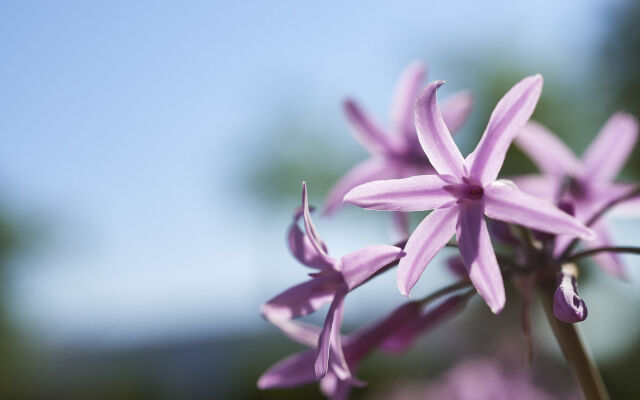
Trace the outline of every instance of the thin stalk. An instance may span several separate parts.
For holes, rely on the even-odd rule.
[[[544,283],[539,288],[538,293],[548,321],[565,358],[576,376],[583,392],[585,400],[608,400],[609,397],[600,374],[590,353],[586,347],[576,324],[571,324],[560,321],[553,315],[553,303],[555,288],[554,284]]]
[[[457,282],[442,288],[435,292],[425,297],[420,300],[418,300],[423,306],[436,300],[441,297],[464,288],[471,286],[471,281],[466,279]]]
[[[575,253],[563,259],[563,262],[571,262],[589,256],[602,252],[606,252],[627,253],[636,254],[640,255],[640,247],[620,246],[607,246],[605,247],[594,248]]]
[[[603,206],[587,221],[585,225],[589,227],[593,225],[596,222],[611,209],[615,206],[623,202],[633,198],[640,195],[640,185],[621,196],[610,201]],[[579,243],[579,239],[576,238],[571,242],[562,254],[560,258],[565,259],[573,250],[577,245]]]

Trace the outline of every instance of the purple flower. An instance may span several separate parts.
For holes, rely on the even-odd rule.
[[[553,311],[555,316],[560,320],[569,323],[574,323],[582,321],[587,317],[588,312],[585,302],[578,296],[577,279],[577,267],[572,264],[565,264],[562,268],[559,286],[555,292],[554,296]]]
[[[429,84],[419,95],[415,107],[415,117],[419,142],[438,175],[421,175],[403,179],[376,181],[358,186],[345,195],[344,201],[369,209],[406,212],[411,211],[434,210],[419,225],[409,238],[405,248],[406,256],[400,260],[398,268],[398,289],[407,296],[430,261],[455,233],[463,260],[473,284],[495,314],[501,311],[505,302],[505,292],[501,273],[493,250],[484,216],[550,233],[571,235],[585,238],[593,236],[593,232],[576,219],[560,210],[550,203],[527,194],[506,181],[496,180],[510,143],[531,116],[542,90],[542,76],[536,75],[524,79],[513,87],[499,102],[491,115],[488,125],[476,149],[464,160],[449,132],[436,103],[436,91],[444,83],[440,81]]]
[[[418,335],[461,308],[468,296],[456,294],[431,311],[423,312],[421,303],[412,301],[399,307],[377,323],[354,332],[344,339],[344,364],[331,361],[329,370],[319,383],[323,393],[334,400],[347,398],[352,386],[362,386],[366,383],[352,377],[349,371],[355,371],[362,360],[369,354],[379,348],[394,352],[404,351],[414,342]],[[279,362],[267,370],[258,380],[258,388],[263,389],[293,387],[313,382],[317,379],[314,372],[315,350],[306,350],[293,355]],[[320,334],[320,329],[312,325],[299,323],[294,321],[283,321],[276,324],[290,338],[309,347],[316,347]]]
[[[613,182],[628,158],[637,139],[638,127],[636,119],[631,115],[619,112],[613,115],[605,124],[596,138],[579,160],[567,146],[545,127],[535,122],[529,122],[516,138],[516,143],[533,161],[544,175],[538,176],[527,176],[516,179],[517,184],[526,192],[553,202],[560,200],[569,201],[574,205],[576,217],[584,223],[607,202],[630,191],[632,185]],[[601,253],[594,256],[594,260],[607,272],[618,277],[624,277],[624,269],[616,253]],[[600,221],[592,227],[597,234],[596,239],[586,244],[586,248],[610,246],[608,230],[604,222]],[[565,250],[572,238],[558,237],[555,250],[558,255]],[[567,183],[565,193],[560,193]]]
[[[413,107],[417,93],[423,83],[426,73],[425,67],[420,62],[414,62],[405,69],[397,84],[392,103],[391,116],[391,127],[387,130],[383,129],[352,100],[345,101],[344,109],[356,139],[368,150],[372,157],[356,165],[337,182],[327,197],[325,208],[325,214],[334,214],[341,206],[344,195],[354,187],[367,182],[381,179],[402,178],[415,175],[419,173],[432,174],[433,170],[419,147],[414,120]],[[453,95],[443,108],[443,117],[450,131],[455,132],[464,124],[471,110],[473,99],[469,92],[463,91]],[[399,213],[393,213],[394,224],[398,231],[408,236],[408,224],[406,215]]]
[[[311,219],[307,196],[306,183],[303,182],[302,201],[302,212],[295,213],[293,223],[288,234],[288,242],[293,255],[303,264],[318,271],[310,274],[312,279],[291,288],[273,298],[262,306],[262,313],[270,321],[275,323],[307,315],[315,311],[325,303],[331,302],[324,326],[320,333],[315,363],[315,371],[318,378],[326,374],[331,360],[344,365],[340,335],[344,299],[347,293],[363,283],[383,267],[399,259],[405,254],[399,247],[385,245],[376,245],[368,246],[337,259],[330,257]],[[302,213],[305,230],[305,234],[298,228],[297,223]]]

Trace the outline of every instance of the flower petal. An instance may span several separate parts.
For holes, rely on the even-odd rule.
[[[520,225],[548,233],[572,235],[588,240],[594,237],[594,232],[577,219],[559,209],[550,203],[527,194],[516,188],[497,180],[492,184],[484,188],[485,213],[490,218]]]
[[[470,91],[459,91],[448,97],[443,104],[442,109],[442,117],[449,131],[453,135],[462,127],[467,120],[472,110],[474,98]]]
[[[341,282],[335,278],[340,276],[335,275],[315,278],[290,288],[263,304],[261,308],[262,313],[268,320],[273,321],[285,320],[304,316],[314,312],[323,305],[333,300],[336,286]]]
[[[380,126],[360,108],[354,100],[347,100],[342,104],[353,133],[356,140],[372,154],[384,154],[393,153],[397,146],[388,136],[384,130],[379,127]]]
[[[634,117],[626,113],[618,112],[611,117],[605,124],[596,138],[587,149],[582,157],[585,169],[584,176],[595,181],[605,181],[615,179],[631,153],[637,140],[638,132],[638,122]]]
[[[303,182],[302,199],[303,217],[306,235],[314,249],[325,264],[333,265],[335,261],[327,255],[322,242],[310,216],[306,182]]]
[[[519,189],[528,194],[552,203],[555,203],[562,185],[562,177],[551,175],[522,175],[510,178],[513,181]]]
[[[543,80],[541,75],[533,75],[522,80],[506,93],[498,103],[492,113],[487,127],[477,147],[467,160],[470,170],[470,175],[486,185],[496,179],[504,161],[509,146],[514,138],[532,115],[541,93]]]
[[[273,320],[272,323],[282,331],[282,333],[291,339],[301,344],[314,348],[317,346],[321,329],[320,327],[299,321],[285,320]]]
[[[437,81],[430,84],[419,94],[415,104],[415,120],[418,137],[421,145],[430,162],[438,173],[444,175],[452,175],[456,177],[462,177],[464,173],[464,159],[452,138],[438,107],[436,99],[436,94],[437,90],[445,81]]]
[[[315,357],[315,350],[307,350],[288,357],[280,361],[268,369],[259,379],[257,385],[260,390],[268,389],[293,387],[309,383],[316,381],[316,377],[313,365]]]
[[[416,61],[406,67],[396,85],[392,101],[391,116],[391,120],[395,131],[401,133],[405,138],[414,139],[416,134],[413,110],[417,94],[423,83],[426,76],[426,68],[423,63]]]
[[[626,279],[626,271],[618,254],[613,252],[602,252],[592,256],[593,259],[600,268],[612,276],[621,279]],[[592,226],[592,228],[596,234],[596,238],[593,240],[586,243],[585,248],[589,249],[592,248],[612,246],[612,242],[606,224],[603,220],[601,220]]]
[[[587,317],[588,313],[585,302],[579,297],[577,288],[576,269],[575,265],[570,265],[562,267],[562,276],[558,287],[554,294],[553,312],[556,317],[563,322],[572,323],[583,321]]]
[[[294,214],[294,219],[287,234],[287,240],[290,251],[299,262],[309,267],[320,269],[332,268],[333,264],[331,263],[327,263],[327,257],[322,254],[318,253],[308,237],[299,227],[297,221],[303,216],[302,208]],[[321,243],[322,248],[326,253],[326,247],[324,243]]]
[[[582,169],[581,161],[575,155],[561,140],[544,126],[534,121],[529,121],[515,138],[516,145],[531,159],[541,172],[557,176],[573,176],[579,173]]]
[[[342,257],[341,262],[341,272],[349,290],[351,290],[363,283],[383,267],[399,259],[405,254],[402,249],[394,246],[386,245],[371,245],[355,251]]]
[[[499,313],[503,309],[505,302],[505,289],[500,269],[490,239],[483,213],[482,202],[474,201],[461,203],[457,229],[457,238],[459,249],[470,279],[493,313]]]
[[[465,295],[455,295],[450,297],[437,306],[420,316],[412,316],[412,319],[396,325],[394,332],[385,338],[379,347],[388,352],[398,353],[406,350],[414,344],[416,339],[427,330],[435,326],[445,318],[461,310],[461,307],[469,297]]]
[[[406,254],[399,262],[397,283],[399,290],[403,295],[408,296],[411,290],[415,285],[426,267],[442,247],[444,247],[455,232],[456,221],[458,212],[458,207],[454,205],[448,208],[435,210],[428,215],[418,226],[408,240],[404,250]]]
[[[448,184],[436,175],[420,175],[408,178],[374,181],[357,186],[345,195],[344,201],[366,209],[390,211],[422,211],[436,208],[447,202],[454,200],[453,196],[442,187]]]
[[[369,182],[377,180],[393,178],[397,177],[396,174],[396,166],[391,162],[377,158],[371,158],[358,164],[350,170],[334,185],[326,199],[324,211],[325,215],[332,215],[342,207],[344,195],[357,186]]]
[[[329,365],[329,359],[331,351],[331,344],[338,340],[340,343],[340,329],[342,320],[344,305],[344,299],[347,293],[348,289],[345,287],[336,292],[324,323],[322,331],[320,335],[316,354],[315,367],[315,372],[318,379],[326,375]],[[342,352],[342,349],[335,349],[333,350]]]

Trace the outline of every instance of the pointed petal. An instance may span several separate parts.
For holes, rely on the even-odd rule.
[[[398,279],[397,284],[401,294],[408,296],[411,290],[415,285],[426,267],[435,256],[441,248],[445,246],[447,242],[455,232],[456,221],[459,208],[455,205],[448,208],[435,210],[428,215],[418,226],[408,240],[404,250],[406,254],[399,262],[398,271]]]
[[[518,83],[502,97],[492,113],[487,127],[478,145],[470,157],[470,175],[486,185],[496,179],[504,161],[509,146],[514,138],[532,115],[541,93],[543,81],[542,76],[536,75],[524,79]]]
[[[484,188],[485,213],[490,218],[520,225],[544,232],[550,233],[571,235],[589,240],[594,237],[594,232],[577,219],[562,211],[552,204],[529,195],[514,187],[497,180],[492,184]]]
[[[588,312],[585,302],[579,297],[577,288],[576,269],[575,265],[571,265],[562,267],[562,275],[560,283],[554,295],[553,313],[560,320],[567,323],[574,323],[582,321],[587,318]]]
[[[327,258],[325,255],[318,253],[308,237],[298,226],[298,221],[302,216],[302,209],[294,215],[294,219],[287,233],[287,240],[290,251],[299,262],[311,268],[323,269],[332,268],[333,264],[327,262]],[[322,249],[326,252],[326,246],[321,242]]]
[[[401,258],[404,254],[403,250],[397,247],[388,245],[370,245],[342,257],[341,262],[341,272],[349,290],[352,290],[367,280],[381,268]]]
[[[315,350],[307,350],[288,357],[282,360],[271,367],[259,378],[257,386],[260,390],[268,389],[293,387],[309,383],[316,381],[316,377],[313,365],[315,357]]]
[[[335,276],[315,278],[308,281],[290,288],[265,303],[261,308],[262,313],[268,320],[273,321],[285,320],[300,317],[312,313],[326,303],[332,301],[337,283]]]
[[[347,400],[351,391],[353,385],[347,382],[339,380],[335,374],[328,374],[320,380],[320,384],[321,390],[323,394],[332,400]]]
[[[329,365],[329,358],[331,351],[331,343],[336,341],[335,335],[339,343],[340,329],[342,320],[344,301],[347,291],[346,287],[336,292],[334,299],[329,310],[321,333],[319,339],[315,363],[315,372],[318,379],[326,375]],[[334,350],[342,352],[342,349],[334,349]]]
[[[318,255],[325,264],[333,265],[335,261],[327,255],[322,242],[310,216],[306,182],[303,182],[302,199],[303,213],[303,217],[306,235]]]
[[[453,135],[462,127],[467,120],[472,110],[474,98],[470,91],[460,91],[447,98],[442,107],[442,117],[449,131]]]
[[[383,159],[375,158],[371,158],[358,164],[350,170],[334,185],[326,199],[324,213],[327,215],[331,215],[338,211],[343,205],[343,198],[350,190],[359,185],[376,180],[387,179],[396,177],[395,171],[396,167],[394,164]]]
[[[505,302],[505,294],[504,285],[500,269],[490,239],[484,216],[481,202],[476,201],[461,204],[457,230],[458,246],[470,279],[493,313],[499,313],[503,309]]]
[[[443,188],[447,183],[436,175],[421,175],[407,178],[375,181],[357,186],[345,195],[344,201],[366,209],[390,211],[421,211],[433,209],[455,199],[452,195]]]
[[[582,169],[581,162],[569,148],[555,135],[544,126],[534,121],[529,121],[515,138],[516,145],[531,159],[541,172],[557,176],[568,175],[572,176],[579,173]]]
[[[555,203],[562,185],[562,178],[554,175],[523,175],[510,178],[516,185],[519,189],[528,194],[552,203]]]
[[[415,126],[413,110],[417,94],[423,83],[426,76],[426,69],[423,63],[416,61],[406,67],[396,85],[392,101],[391,116],[391,120],[395,131],[401,133],[404,137],[411,136],[409,139],[415,138]]]
[[[604,252],[593,255],[592,258],[600,268],[612,276],[621,279],[626,279],[626,271],[618,254],[611,252]],[[593,240],[586,243],[585,248],[589,249],[592,248],[613,246],[613,244],[605,222],[601,220],[592,227],[596,234],[596,238]]]
[[[634,117],[626,113],[618,112],[611,117],[605,124],[596,138],[587,149],[582,157],[585,167],[584,176],[588,179],[592,179],[596,181],[605,181],[615,179],[631,153],[637,140],[638,132],[638,122]]]
[[[380,346],[384,351],[396,353],[405,351],[414,344],[421,334],[434,327],[443,320],[459,312],[468,298],[466,295],[455,295],[450,297],[437,306],[420,316],[416,316],[402,324],[397,324],[394,332],[386,337]]]
[[[355,101],[351,100],[347,100],[342,104],[352,131],[356,140],[372,154],[387,154],[394,151],[396,146],[388,136],[386,132],[380,128],[378,124],[359,107]]]
[[[445,82],[441,81],[436,81],[428,85],[418,96],[415,106],[415,120],[418,137],[421,145],[430,162],[438,173],[444,175],[452,175],[456,177],[461,177],[464,173],[464,159],[452,138],[438,107],[436,100],[436,90]]]
[[[291,339],[301,344],[314,348],[316,347],[319,339],[321,328],[317,326],[299,321],[285,320],[273,320],[272,323],[282,331],[282,333]]]

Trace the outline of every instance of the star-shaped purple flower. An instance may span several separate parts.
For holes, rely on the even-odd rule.
[[[427,69],[419,62],[414,62],[405,69],[396,86],[391,108],[391,127],[387,130],[383,129],[352,100],[345,101],[344,109],[355,137],[369,152],[372,157],[358,164],[345,174],[334,186],[327,197],[324,212],[328,215],[335,213],[342,205],[342,199],[349,190],[363,183],[382,179],[403,178],[420,174],[430,174],[435,173],[419,146],[414,119],[413,107],[417,94],[425,79]],[[443,118],[450,132],[455,133],[463,125],[470,113],[474,99],[469,91],[461,91],[453,95],[443,106]],[[404,213],[393,213],[394,224],[401,233],[408,237],[408,222]]]
[[[574,205],[576,217],[585,223],[606,203],[629,192],[634,185],[613,182],[630,155],[637,140],[638,132],[638,121],[629,114],[618,112],[607,121],[595,139],[580,159],[558,138],[541,124],[532,121],[527,124],[515,139],[516,145],[524,151],[540,170],[543,174],[516,178],[516,182],[522,190],[551,202],[568,201]],[[603,270],[616,277],[624,277],[624,270],[619,258],[615,253],[603,252],[592,257]],[[586,248],[605,247],[612,245],[605,221],[601,219],[592,227],[597,234],[596,239],[584,244]],[[556,255],[562,253],[571,241],[570,237],[557,237],[555,248]]]
[[[294,256],[303,264],[319,271],[309,274],[313,278],[291,288],[271,299],[262,306],[263,315],[269,320],[275,323],[307,315],[315,311],[324,304],[331,302],[327,317],[319,338],[315,367],[316,377],[323,377],[327,372],[330,361],[344,365],[340,335],[344,299],[348,292],[362,284],[383,267],[397,260],[405,254],[399,247],[385,245],[372,245],[357,250],[338,259],[331,258],[311,219],[307,195],[306,183],[303,182],[302,201],[302,211],[295,214],[293,223],[287,235],[289,246]],[[305,234],[298,228],[297,221],[302,216],[304,222]]]
[[[541,93],[543,80],[539,74],[524,79],[513,87],[496,105],[482,138],[474,151],[464,160],[452,138],[437,106],[436,91],[444,83],[440,81],[429,84],[419,95],[415,105],[415,117],[418,137],[422,148],[438,175],[421,175],[403,179],[375,181],[358,186],[345,195],[344,201],[369,209],[392,211],[413,211],[434,210],[419,225],[411,235],[405,247],[406,256],[400,260],[398,268],[398,289],[407,296],[431,260],[455,232],[462,258],[474,285],[494,313],[501,311],[506,300],[502,276],[491,243],[484,216],[550,233],[590,238],[594,233],[582,223],[550,203],[522,192],[515,185],[496,179],[503,163],[510,143],[531,116]]]

